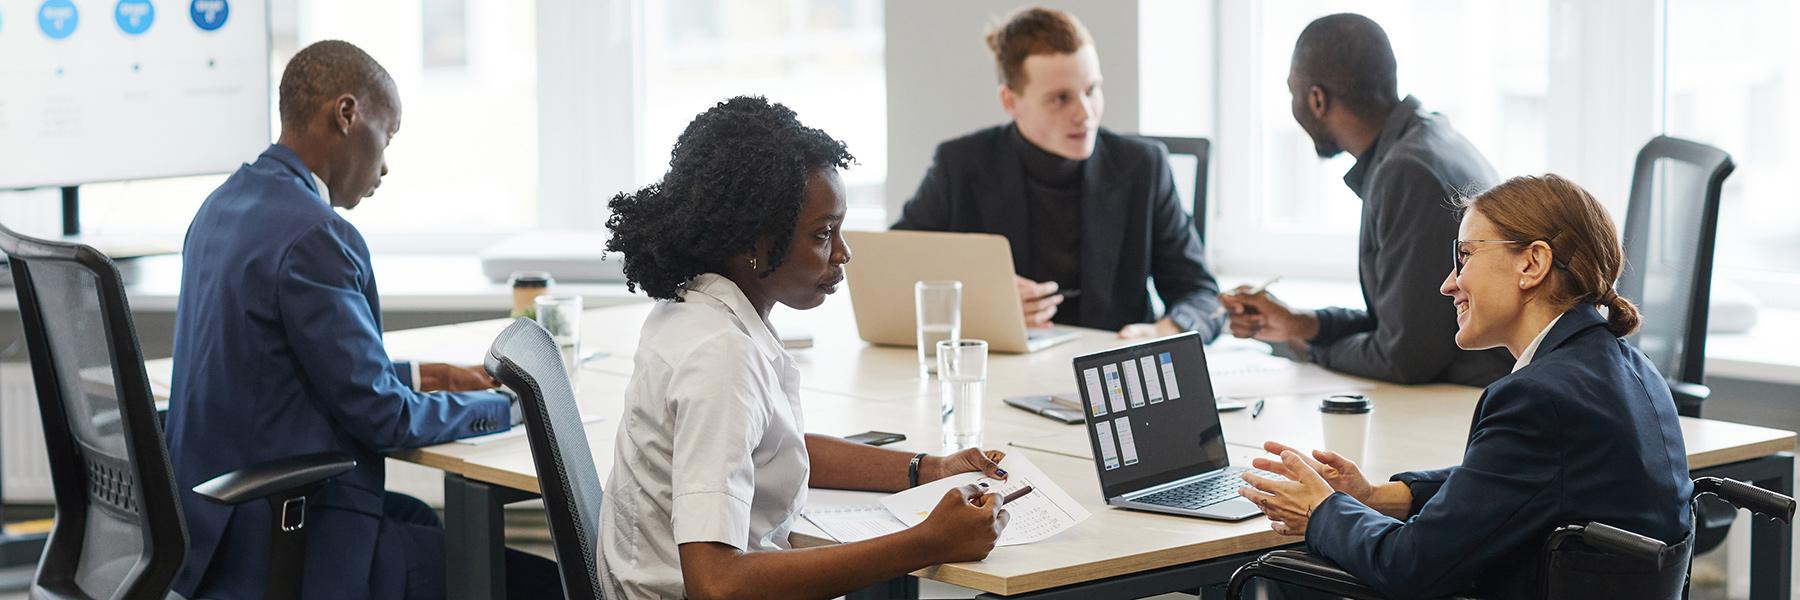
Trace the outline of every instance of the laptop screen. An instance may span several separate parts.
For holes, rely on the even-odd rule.
[[[1113,350],[1077,357],[1072,363],[1086,413],[1086,424],[1102,488],[1107,499],[1228,466],[1229,461],[1209,374],[1198,334],[1192,332]]]

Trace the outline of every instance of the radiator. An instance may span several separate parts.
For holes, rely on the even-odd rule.
[[[21,361],[0,361],[0,489],[5,503],[28,504],[51,504],[53,490],[41,422],[29,363]]]

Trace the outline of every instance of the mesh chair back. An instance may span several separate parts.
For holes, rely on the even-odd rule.
[[[1629,341],[1647,355],[1671,383],[1703,383],[1704,348],[1716,230],[1722,184],[1735,167],[1727,152],[1691,141],[1659,136],[1646,145],[1637,157],[1624,229],[1625,269],[1618,286],[1621,294],[1639,305],[1643,316],[1641,329]]]
[[[1187,207],[1193,219],[1193,223],[1198,239],[1204,243],[1206,235],[1207,199],[1210,141],[1204,138],[1167,137],[1152,136],[1148,138],[1163,143],[1169,150],[1172,170],[1188,160],[1194,161],[1192,183],[1184,186],[1184,179],[1176,171],[1176,188],[1187,202]]]
[[[57,518],[33,584],[33,597],[110,598],[162,598],[185,560],[187,540],[170,464],[120,277],[113,261],[90,247],[28,238],[0,227],[0,245],[9,259],[25,331],[52,473]]]
[[[487,369],[499,381],[518,394],[524,411],[527,433],[549,521],[553,545],[567,599],[598,599],[602,597],[598,574],[598,557],[602,488],[582,419],[560,352],[550,335],[532,320],[519,318],[495,339],[485,360]]]

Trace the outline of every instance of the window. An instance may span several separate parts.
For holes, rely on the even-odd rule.
[[[1718,277],[1755,285],[1773,280],[1800,284],[1800,203],[1796,202],[1791,179],[1800,169],[1800,120],[1790,108],[1800,99],[1800,43],[1787,29],[1800,15],[1800,6],[1785,0],[1736,0],[1722,1],[1668,0],[1666,10],[1666,98],[1664,123],[1667,134],[1717,146],[1731,154],[1737,168],[1725,181],[1718,229],[1715,265]],[[1791,295],[1764,294],[1764,300],[1792,302]]]
[[[303,46],[322,39],[344,39],[368,51],[390,71],[399,86],[403,107],[402,128],[386,154],[391,171],[378,194],[345,215],[369,236],[372,245],[412,250],[476,250],[508,231],[537,225],[538,146],[535,3],[500,0],[421,0],[414,2],[330,2],[307,0],[272,0],[271,85],[276,85],[289,58]],[[199,203],[224,180],[223,175],[83,186],[83,230],[99,234],[154,234],[178,242]],[[272,140],[279,134],[279,121],[271,108]],[[435,237],[436,244],[419,241]]]
[[[1547,0],[1500,3],[1471,1],[1339,2],[1308,0],[1276,3],[1219,3],[1219,115],[1215,164],[1218,183],[1212,241],[1222,269],[1237,272],[1266,272],[1346,278],[1354,274],[1355,250],[1362,203],[1341,179],[1355,162],[1347,153],[1325,161],[1316,156],[1309,136],[1293,121],[1286,82],[1294,41],[1311,20],[1335,12],[1358,12],[1382,24],[1397,56],[1400,94],[1417,96],[1427,110],[1444,113],[1457,130],[1479,147],[1500,174],[1540,173],[1546,170],[1549,25]]]
[[[639,185],[654,182],[667,170],[669,153],[681,132],[696,115],[725,99],[739,95],[761,95],[794,109],[803,123],[823,130],[846,144],[858,162],[842,174],[850,201],[851,220],[885,225],[881,200],[887,150],[883,20],[881,0],[679,0],[667,2],[645,2],[642,126],[638,145]]]

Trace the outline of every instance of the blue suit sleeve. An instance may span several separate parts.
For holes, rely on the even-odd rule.
[[[494,392],[416,392],[398,374],[383,345],[375,303],[363,292],[369,279],[367,250],[360,236],[347,223],[324,221],[299,238],[283,257],[282,277],[276,294],[284,328],[312,396],[342,432],[378,452],[420,447],[509,428],[508,399]]]
[[[1403,522],[1381,514],[1338,492],[1314,510],[1306,529],[1308,551],[1330,559],[1384,595],[1404,598],[1445,596],[1465,589],[1506,555],[1523,547],[1539,544],[1549,532],[1556,511],[1554,490],[1561,482],[1560,446],[1555,438],[1553,393],[1523,383],[1494,388],[1483,402],[1488,409],[1477,421],[1461,466],[1445,473],[1443,482],[1413,517]]]

